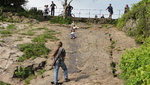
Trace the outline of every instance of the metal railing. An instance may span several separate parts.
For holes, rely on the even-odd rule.
[[[109,15],[109,12],[107,10],[103,9],[73,9],[72,12],[75,16],[76,17],[83,18],[81,17],[86,18],[94,18],[96,14],[97,15],[99,19],[102,15],[104,15],[106,19]],[[123,13],[124,13],[124,9],[114,9],[113,12],[114,10],[114,15],[113,13],[112,18],[120,18]],[[61,14],[63,10],[63,8],[58,8],[56,9],[55,10],[55,16],[57,16]],[[44,9],[40,7],[38,9],[42,10]]]

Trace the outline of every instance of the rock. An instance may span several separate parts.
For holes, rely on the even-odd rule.
[[[24,67],[32,67],[32,68],[34,71],[44,68],[46,64],[46,59],[45,58],[41,58],[39,57],[35,59],[34,60],[30,59],[26,61],[21,65]]]

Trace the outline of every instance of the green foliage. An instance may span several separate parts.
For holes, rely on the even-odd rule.
[[[5,83],[2,81],[0,81],[0,85],[10,85],[12,84]]]
[[[27,85],[31,83],[29,82],[35,77],[37,76],[33,75],[30,75],[29,77],[25,79],[25,82]]]
[[[13,24],[11,24],[7,26],[7,30],[11,30],[12,31],[16,29],[15,25]]]
[[[120,69],[122,70],[121,77],[126,81],[126,85],[150,85],[150,74],[149,76],[150,70],[150,37],[148,38],[147,38],[143,45],[139,48],[135,49],[137,48],[130,49],[132,50],[128,50],[124,53],[126,54],[123,54],[121,60]]]
[[[50,50],[47,48],[46,48],[44,44],[34,43],[36,44],[31,43],[27,43],[25,44],[21,44],[19,45],[19,49],[25,53],[22,57],[19,58],[20,61],[24,61],[26,59],[33,58],[31,57],[35,58],[35,56],[38,57],[42,55],[47,55],[48,54]]]
[[[9,24],[11,25],[8,25],[6,29],[0,31],[0,34],[4,34],[2,35],[1,36],[1,37],[5,37],[12,36],[10,35],[16,31],[16,28],[14,24]]]
[[[20,11],[17,15],[19,16],[23,16],[28,18],[32,18],[40,21],[43,20],[42,11],[43,10],[37,10],[37,8],[32,8],[29,10]]]
[[[72,20],[71,17],[67,17],[65,20],[63,17],[56,17],[51,19],[50,18],[50,23],[54,23],[65,24],[71,24]]]
[[[38,70],[37,75],[39,75],[43,74],[46,70],[44,69],[39,71]]]
[[[16,71],[14,73],[15,77],[23,79],[25,79],[31,75],[35,74],[33,73],[35,72],[31,69],[33,68],[28,67],[24,68],[26,67],[18,67]]]
[[[142,1],[136,4],[134,4],[131,10],[132,11],[130,11],[127,13],[121,16],[123,17],[119,18],[117,22],[118,22],[117,25],[118,29],[120,29],[120,30],[126,25],[127,21],[132,20],[134,20],[137,24],[136,28],[137,26],[136,30],[134,27],[134,29],[132,28],[126,28],[128,29],[128,33],[127,34],[131,35],[129,36],[134,36],[137,42],[139,43],[143,43],[145,39],[146,38],[150,36],[150,28],[149,30],[150,24],[150,4],[149,0],[142,0]]]
[[[115,48],[115,46],[116,42],[113,40],[111,40],[111,45],[109,46],[111,49]]]
[[[103,24],[102,27],[108,27],[108,25],[107,24]]]
[[[33,40],[33,42],[44,43],[46,42],[46,39],[49,39],[53,41],[58,40],[58,38],[54,36],[56,33],[55,31],[51,30],[47,31],[45,31],[44,34],[38,35],[37,37],[33,38],[32,42]]]
[[[35,34],[36,33],[30,30],[26,33],[20,33],[23,35],[27,35],[31,36]]]

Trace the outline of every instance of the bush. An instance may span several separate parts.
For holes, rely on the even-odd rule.
[[[122,78],[126,81],[126,85],[150,85],[150,74],[149,76],[150,70],[150,60],[149,62],[150,58],[150,37],[148,38],[147,38],[143,45],[139,48],[135,49],[137,48],[134,48],[125,52],[125,54],[123,54],[121,60],[120,69],[122,70],[121,77]]]
[[[138,22],[136,27],[137,27],[136,29],[132,30],[134,28],[126,28],[130,30],[126,33],[129,34],[131,36],[135,37],[136,41],[139,43],[143,43],[146,38],[150,36],[150,28],[149,30],[150,24],[150,5],[149,0],[142,0],[142,1],[138,3],[133,5],[132,10],[127,13],[123,15],[122,16],[122,17],[118,19],[117,24],[118,29],[119,29],[121,30],[125,25],[127,21],[131,19],[136,21],[137,22]]]

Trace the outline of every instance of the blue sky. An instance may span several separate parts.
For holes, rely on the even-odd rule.
[[[108,13],[109,15],[108,11],[105,10],[111,2],[114,10],[114,14],[112,18],[117,18],[121,16],[122,13],[123,15],[125,5],[128,4],[130,8],[133,4],[135,4],[143,0],[72,0],[74,1],[70,4],[74,7],[74,10],[71,12],[74,13],[76,17],[88,17],[92,18],[96,15],[98,15],[99,18],[103,13],[107,19],[108,15],[109,17]],[[56,14],[57,15],[61,13],[62,9],[63,8],[61,4],[61,0],[27,0],[30,2],[27,3],[26,8],[30,9],[32,7],[37,7],[39,9],[43,10],[45,4],[46,5],[50,5],[51,3],[51,1],[55,1],[53,2],[57,5]]]

